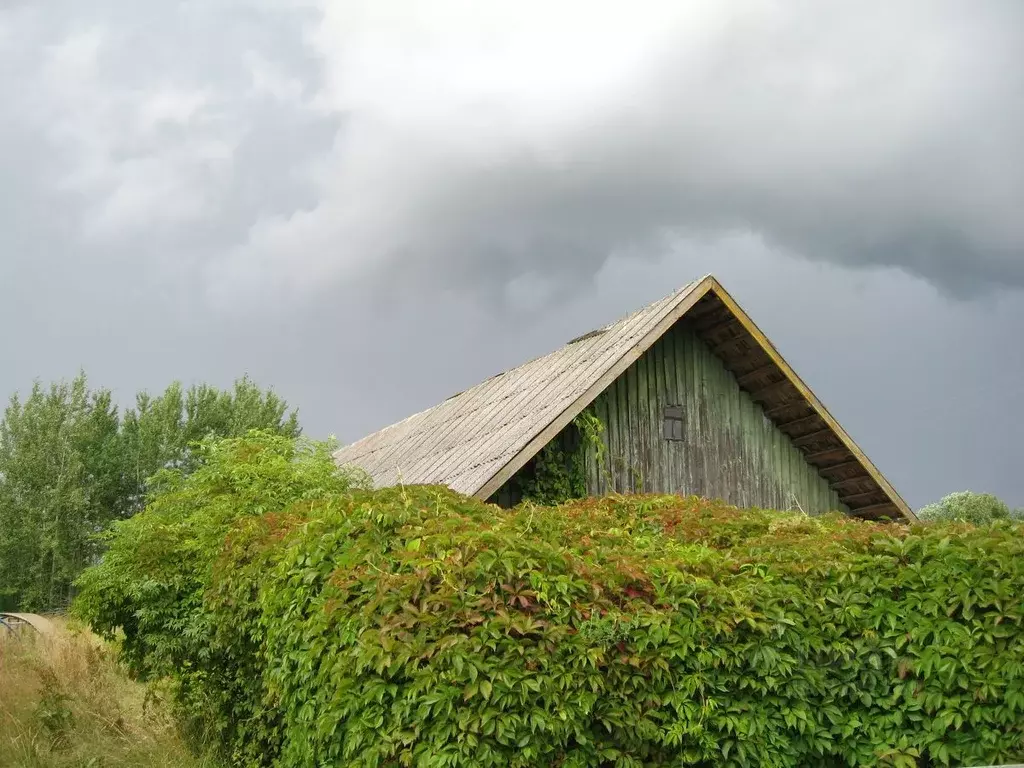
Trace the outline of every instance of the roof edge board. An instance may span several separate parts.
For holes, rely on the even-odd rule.
[[[908,522],[913,522],[919,520],[916,515],[857,444],[786,361],[774,345],[734,299],[714,277],[709,277],[710,286],[709,290],[723,303],[794,386],[800,394],[846,448],[850,451]],[[851,514],[856,515],[856,510],[851,509]]]
[[[517,472],[580,413],[587,407],[616,379],[641,356],[704,296],[712,289],[716,282],[710,274],[690,285],[689,291],[681,293],[679,300],[658,323],[621,356],[606,372],[522,448],[487,481],[471,495],[485,501]]]

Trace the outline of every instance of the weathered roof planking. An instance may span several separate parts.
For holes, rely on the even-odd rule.
[[[370,474],[377,486],[404,484],[442,484],[468,495],[487,500],[684,317],[687,325],[723,364],[742,390],[828,484],[851,515],[865,518],[916,519],[910,508],[713,275],[708,275],[616,322],[585,335],[548,354],[493,377],[430,408],[338,450],[334,457],[340,465],[357,465]]]

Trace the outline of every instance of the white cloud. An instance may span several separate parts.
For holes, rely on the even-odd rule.
[[[250,92],[257,97],[266,97],[295,106],[302,105],[305,90],[302,81],[295,77],[291,77],[286,74],[276,65],[257,52],[251,50],[246,52],[244,59],[251,79]]]
[[[0,11],[0,53],[3,53],[12,43],[13,34],[12,29],[12,24],[5,16],[6,14],[2,11]]]
[[[369,115],[382,122],[428,130],[435,139],[457,127],[459,136],[473,136],[474,128],[486,129],[488,139],[521,138],[522,131],[547,131],[588,118],[604,105],[620,101],[638,73],[650,66],[651,59],[667,42],[678,4],[650,3],[643,8],[572,1],[556,3],[492,2],[485,5],[457,0],[440,0],[427,6],[415,3],[327,3],[324,20],[315,39],[327,66],[327,96],[338,109]]]
[[[139,130],[147,132],[166,124],[186,126],[192,123],[202,108],[211,103],[212,97],[209,88],[192,88],[188,89],[173,86],[156,89],[140,97],[137,109]]]
[[[325,83],[316,102],[342,120],[335,147],[318,168],[319,203],[310,210],[253,226],[247,242],[210,270],[217,296],[232,295],[244,270],[250,298],[285,281],[323,286],[401,264],[404,272],[442,279],[508,281],[540,270],[586,277],[622,248],[640,250],[664,232],[754,232],[805,257],[852,264],[893,264],[948,286],[1009,280],[1024,286],[1024,227],[1017,213],[1024,188],[1024,164],[1006,162],[1018,152],[1024,112],[1012,99],[1022,68],[1012,6],[992,6],[989,15],[959,3],[855,3],[826,6],[802,2],[596,4],[573,0],[554,3],[440,1],[429,3],[328,3],[313,41],[324,67]],[[294,268],[316,278],[287,277]]]
[[[44,70],[46,77],[55,88],[65,89],[69,96],[75,83],[88,82],[95,78],[99,55],[107,33],[101,26],[94,26],[89,28],[75,32],[56,44],[48,47]]]

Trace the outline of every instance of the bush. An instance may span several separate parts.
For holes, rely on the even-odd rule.
[[[265,514],[221,515],[229,531],[216,557],[207,559],[188,615],[202,616],[202,641],[176,647],[185,701],[216,727],[223,753],[237,765],[321,766],[737,766],[986,764],[1024,759],[1024,611],[1024,537],[1012,522],[977,528],[961,523],[903,526],[734,508],[694,498],[644,496],[581,501],[549,509],[528,504],[507,512],[440,488],[414,487],[366,491],[346,487],[263,503]],[[168,668],[158,650],[184,615],[140,590],[134,608],[151,621],[133,626],[142,660]],[[90,590],[95,615],[104,615],[105,594]],[[143,581],[144,559],[135,558],[130,581]],[[251,467],[237,472],[255,483],[258,473]]]
[[[251,431],[246,437],[204,440],[197,448],[198,469],[190,474],[182,469],[166,470],[154,477],[150,502],[144,511],[117,524],[103,536],[108,546],[100,563],[86,571],[78,582],[80,592],[73,611],[105,639],[120,637],[121,655],[132,674],[145,680],[171,676],[175,681],[179,716],[186,731],[198,743],[230,741],[241,717],[232,700],[209,699],[209,693],[228,691],[222,674],[247,660],[217,657],[212,650],[212,638],[226,630],[202,603],[212,577],[212,568],[228,531],[237,521],[302,503],[304,499],[341,496],[353,487],[367,487],[367,478],[351,472],[340,472],[332,461],[329,444],[286,437],[266,431]],[[244,639],[237,635],[231,642],[240,644]]]
[[[948,494],[939,501],[925,506],[917,514],[922,520],[967,522],[977,525],[983,525],[999,520],[1013,519],[1024,520],[1024,510],[1011,510],[1007,504],[992,494],[961,491]]]

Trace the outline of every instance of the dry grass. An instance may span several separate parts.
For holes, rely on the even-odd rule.
[[[91,633],[57,620],[52,633],[45,637],[27,633],[19,639],[0,629],[0,768],[116,768],[120,766],[152,766],[156,768],[202,768],[213,764],[191,756],[179,738],[163,703],[143,686],[128,679],[117,664],[113,650]]]

